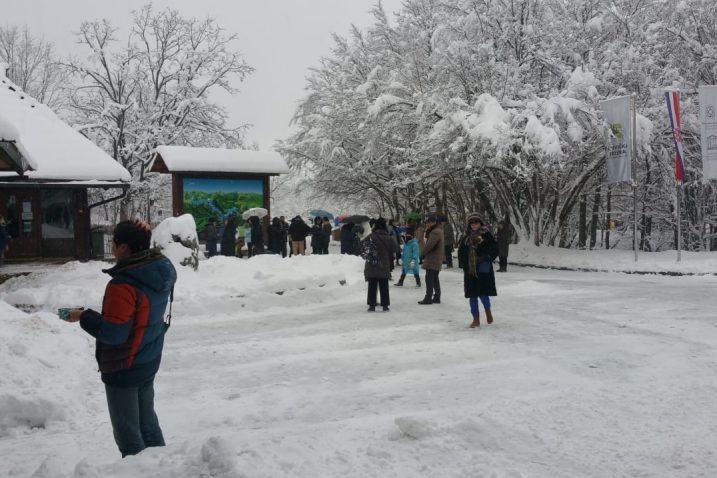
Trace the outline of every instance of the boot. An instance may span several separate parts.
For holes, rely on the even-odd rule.
[[[472,322],[469,326],[471,328],[475,328],[480,326],[479,315],[475,315]]]
[[[402,274],[400,277],[399,281],[394,285],[398,286],[403,286],[404,280],[406,276],[405,274]]]
[[[490,309],[485,310],[485,312],[488,325],[493,323],[493,318],[492,313]]]
[[[376,309],[375,306],[369,306],[367,310],[367,312],[375,312]]]
[[[422,287],[421,282],[420,276],[419,275],[415,275],[416,282],[416,286],[419,288]]]
[[[441,297],[437,295],[433,297],[432,302],[434,304],[439,304],[441,303],[440,298]]]
[[[425,296],[423,300],[419,301],[418,300],[418,304],[425,305],[430,305],[434,302],[432,300],[429,296]]]

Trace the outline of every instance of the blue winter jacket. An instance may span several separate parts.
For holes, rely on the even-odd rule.
[[[401,257],[402,263],[403,273],[407,275],[415,275],[420,273],[420,268],[419,263],[420,259],[419,254],[419,246],[416,239],[412,238],[411,240],[407,241],[404,245]],[[412,269],[410,266],[411,261],[414,261],[414,266]]]

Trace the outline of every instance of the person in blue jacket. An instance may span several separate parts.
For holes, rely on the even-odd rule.
[[[115,228],[112,244],[112,251],[118,263],[105,271],[111,278],[105,289],[101,313],[90,309],[72,309],[69,313],[69,322],[80,322],[81,327],[96,339],[96,358],[105,388],[114,437],[122,457],[138,454],[147,447],[164,446],[165,442],[154,407],[154,379],[160,365],[166,328],[164,316],[177,275],[172,263],[157,249],[150,249],[151,232],[149,224],[137,220],[120,222]]]
[[[398,286],[403,286],[404,280],[407,274],[413,274],[415,278],[417,287],[421,287],[419,261],[420,263],[419,246],[414,236],[414,233],[412,229],[408,229],[405,234],[405,241],[401,256],[402,266],[402,273],[399,280],[395,285]]]

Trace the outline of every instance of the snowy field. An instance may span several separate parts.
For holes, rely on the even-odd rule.
[[[155,383],[157,410],[169,446],[122,460],[114,444],[103,390],[94,361],[92,340],[75,324],[62,323],[53,312],[58,306],[99,306],[106,279],[98,262],[53,267],[0,284],[0,358],[4,367],[0,379],[0,475],[18,477],[411,477],[713,477],[717,468],[717,405],[717,313],[717,277],[710,275],[675,277],[517,268],[496,276],[499,296],[492,301],[496,323],[471,330],[459,271],[442,272],[443,305],[418,306],[423,290],[391,287],[392,312],[367,314],[361,259],[331,255],[283,260],[269,255],[248,260],[218,257],[202,262],[198,273],[181,267],[162,367]],[[618,262],[631,266],[620,251],[593,253],[515,248],[515,258],[553,266],[581,264],[596,268]],[[668,268],[690,272],[717,272],[717,254],[689,255],[676,265],[673,254],[643,255],[635,269]],[[8,304],[22,305],[25,313]]]

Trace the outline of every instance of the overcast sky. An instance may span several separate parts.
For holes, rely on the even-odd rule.
[[[284,139],[290,132],[289,123],[298,102],[304,95],[305,79],[308,67],[317,65],[320,57],[329,53],[332,45],[331,32],[346,35],[352,23],[364,28],[374,23],[369,11],[378,1],[372,0],[154,0],[155,9],[170,7],[179,11],[186,17],[212,18],[229,31],[238,35],[236,46],[246,60],[256,71],[238,87],[240,91],[234,98],[221,97],[223,105],[230,111],[232,126],[251,122],[254,126],[247,133],[247,141],[258,143],[261,149],[270,149],[275,139]],[[150,2],[143,0],[34,0],[14,1],[4,0],[0,20],[3,25],[27,25],[32,33],[54,43],[58,55],[65,56],[70,53],[85,54],[75,43],[73,32],[77,32],[82,21],[107,18],[126,32],[133,11]],[[384,7],[390,15],[400,9],[401,0],[383,0]]]

